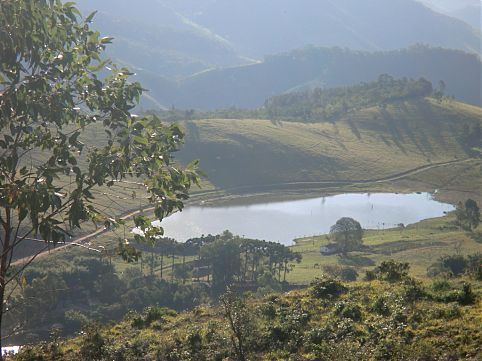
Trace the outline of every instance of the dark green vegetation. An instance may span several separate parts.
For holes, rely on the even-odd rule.
[[[480,347],[481,331],[481,282],[469,275],[459,278],[422,282],[409,276],[409,265],[386,261],[367,276],[370,281],[343,284],[333,278],[323,277],[316,280],[305,290],[255,299],[251,296],[240,298],[228,292],[217,307],[202,306],[180,314],[162,308],[150,307],[139,313],[129,313],[121,323],[104,328],[84,326],[84,335],[68,341],[53,340],[53,343],[25,349],[15,360],[21,361],[62,359],[67,360],[271,360],[447,360],[455,359],[478,360],[482,355]]]
[[[83,257],[79,252],[48,259],[30,267],[20,280],[19,287],[5,307],[12,310],[6,314],[4,329],[13,334],[9,342],[25,343],[48,339],[51,327],[61,327],[64,335],[71,335],[80,330],[81,323],[94,320],[104,322],[121,319],[128,311],[140,311],[148,306],[155,305],[172,308],[179,311],[193,308],[218,297],[229,286],[234,287],[239,291],[256,291],[261,295],[274,291],[280,291],[287,286],[286,277],[301,260],[300,256],[281,244],[240,238],[226,232],[221,235],[196,238],[183,243],[178,243],[171,239],[157,239],[153,246],[134,244],[130,265],[122,264],[114,254],[101,254],[99,259],[86,252]]]
[[[477,203],[473,199],[469,199],[464,203],[460,202],[457,206],[456,212],[457,222],[459,226],[470,231],[477,228],[479,226],[481,219],[480,210]]]
[[[346,256],[348,252],[356,250],[360,248],[362,244],[363,234],[363,230],[359,222],[351,218],[345,217],[338,220],[330,229],[330,237],[337,245],[340,253]]]
[[[69,239],[71,230],[78,229],[87,221],[108,228],[119,224],[96,201],[93,192],[104,186],[108,188],[120,181],[130,180],[145,181],[146,190],[156,218],[161,219],[182,207],[191,184],[198,182],[194,164],[184,169],[173,165],[171,153],[178,149],[183,138],[181,130],[176,125],[164,125],[158,119],[137,117],[131,114],[142,93],[141,84],[128,82],[129,71],[102,60],[100,56],[111,38],[102,38],[88,27],[93,15],[84,19],[72,3],[63,4],[59,1],[15,1],[8,0],[0,2],[0,227],[0,341],[4,337],[2,320],[12,293],[21,281],[23,272],[41,251],[13,266],[14,254],[19,245],[33,238],[43,242],[44,249]],[[85,147],[80,137],[89,126],[106,133],[105,141]],[[109,64],[113,71],[102,76],[99,72]],[[162,234],[162,228],[147,227],[152,234]]]
[[[164,97],[164,104],[183,109],[206,109],[260,107],[268,97],[289,92],[319,87],[326,88],[355,85],[364,82],[374,81],[382,74],[389,74],[397,78],[406,77],[416,79],[423,77],[437,86],[442,79],[446,85],[446,95],[453,96],[462,101],[477,105],[481,105],[482,97],[480,80],[482,64],[478,56],[460,51],[426,47],[418,45],[407,49],[383,52],[372,52],[356,51],[337,48],[326,48],[308,47],[290,52],[267,57],[263,62],[245,66],[208,71],[190,77],[172,86]]]

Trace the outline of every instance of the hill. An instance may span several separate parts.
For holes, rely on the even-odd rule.
[[[225,296],[217,306],[200,306],[189,312],[178,313],[159,307],[151,307],[140,313],[131,313],[120,323],[103,328],[93,325],[85,327],[83,335],[72,340],[56,341],[48,346],[25,349],[18,360],[49,359],[55,356],[65,360],[204,360],[383,360],[444,360],[453,359],[478,360],[482,355],[480,348],[481,330],[481,284],[477,281],[473,286],[458,279],[424,284],[405,275],[404,265],[387,263],[380,267],[377,280],[345,284],[329,278],[317,279],[310,288],[282,294],[272,294],[261,299],[238,297],[231,293]]]
[[[99,12],[94,19],[93,28],[100,31],[103,36],[112,36],[116,39],[108,49],[108,53],[116,62],[127,65],[141,77],[148,77],[150,73],[160,76],[174,78],[187,76],[214,67],[225,67],[245,63],[245,59],[241,58],[230,43],[207,29],[196,24],[180,14],[163,5],[161,1],[144,0],[134,2],[125,0],[109,1],[79,0],[78,4],[83,13],[88,14],[95,10]]]
[[[479,31],[482,30],[481,13],[481,8],[482,4],[480,0],[461,0],[457,1],[445,0],[419,0],[423,3],[435,10],[435,11],[440,12],[459,19],[464,21]]]
[[[389,74],[397,78],[407,77],[416,79],[423,77],[435,84],[442,80],[446,83],[446,94],[455,96],[459,100],[477,105],[482,104],[481,79],[482,62],[478,56],[459,51],[421,46],[416,46],[408,49],[385,52],[360,52],[335,48],[320,48],[310,47],[283,54],[268,57],[261,63],[231,68],[208,71],[185,79],[176,84],[171,83],[169,87],[158,87],[158,91],[166,90],[158,97],[163,104],[172,105],[182,109],[214,109],[234,107],[245,108],[261,106],[267,98],[287,92],[318,87],[327,88],[352,85],[375,80],[382,74]],[[151,95],[156,96],[156,90]]]
[[[297,120],[283,121],[256,119],[213,119],[184,121],[183,125],[187,131],[186,147],[179,153],[179,159],[184,160],[199,158],[204,172],[215,186],[225,189],[248,186],[255,187],[287,183],[329,181],[336,183],[345,180],[368,180],[386,177],[425,165],[467,158],[469,152],[467,140],[473,135],[477,137],[473,142],[480,142],[476,129],[480,129],[482,109],[453,101],[447,100],[441,102],[434,99],[421,97],[382,105],[374,105],[347,112],[335,120],[311,122]],[[480,183],[473,185],[473,189],[480,193]]]
[[[370,0],[364,1],[354,0],[322,1],[302,0],[294,2],[290,0],[236,0],[230,1],[218,0],[209,2],[193,20],[210,29],[233,43],[244,53],[258,58],[268,54],[274,54],[309,45],[330,47],[335,46],[369,50],[387,50],[407,47],[417,43],[422,43],[480,53],[480,34],[464,22],[435,12],[416,1],[408,0]]]

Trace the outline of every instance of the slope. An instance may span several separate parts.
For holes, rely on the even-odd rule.
[[[351,360],[441,360],[452,359],[479,360],[481,355],[480,345],[481,329],[480,281],[476,281],[473,288],[462,285],[461,279],[430,284],[423,284],[409,276],[397,281],[366,281],[347,284],[326,278],[315,281],[311,287],[282,294],[271,294],[263,298],[226,296],[218,306],[200,306],[188,312],[179,313],[159,307],[151,307],[140,313],[131,313],[120,323],[102,328],[93,325],[77,338],[29,348],[22,351],[21,359],[48,359],[59,357],[63,360],[105,360],[120,359],[128,361],[141,360],[304,360],[308,361]]]
[[[482,109],[453,101],[438,102],[430,97],[390,103],[383,106],[373,106],[349,112],[332,122],[305,123],[297,121],[280,122],[255,119],[216,119],[184,121],[188,134],[186,146],[179,154],[179,159],[184,160],[199,158],[203,169],[212,183],[221,188],[248,186],[256,187],[291,182],[365,180],[385,177],[432,163],[451,161],[468,157],[465,141],[467,129],[472,129],[481,123]]]
[[[232,107],[232,106],[244,108],[261,106],[266,98],[294,90],[317,87],[327,88],[341,86],[348,86],[377,79],[383,73],[398,77],[418,78],[423,77],[436,84],[442,79],[446,84],[446,94],[451,95],[465,102],[478,105],[482,104],[481,79],[482,63],[478,56],[459,51],[421,46],[416,46],[407,49],[385,52],[361,52],[331,48],[318,48],[310,47],[270,57],[261,63],[250,65],[210,71],[183,80],[178,87],[172,87],[170,93],[165,92],[164,103],[181,108],[211,109]]]
[[[220,67],[236,65],[245,62],[227,41],[165,6],[160,1],[144,0],[134,2],[125,0],[109,1],[80,0],[78,4],[82,11],[86,14],[96,10],[100,11],[94,19],[94,27],[104,35],[114,36],[115,40],[113,45],[108,48],[108,54],[117,61],[128,65],[137,72],[150,72],[158,76],[173,77],[187,76],[212,67]]]
[[[460,0],[456,1],[446,0],[419,0],[423,3],[435,10],[435,11],[440,12],[459,19],[464,21],[479,31],[482,30],[481,15],[481,8],[482,4],[480,0]]]
[[[364,1],[354,0],[321,1],[305,0],[296,1],[286,0],[236,0],[232,1],[218,0],[208,5],[194,20],[228,39],[246,54],[256,57],[287,51],[310,44],[320,46],[336,46],[369,50],[382,50],[406,47],[418,43],[422,43],[449,48],[453,48],[480,53],[480,34],[462,21],[437,13],[416,1],[410,0],[368,0]]]

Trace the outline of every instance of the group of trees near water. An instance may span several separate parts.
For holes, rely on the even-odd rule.
[[[211,287],[213,294],[219,294],[225,291],[228,286],[250,287],[256,289],[261,278],[268,275],[278,282],[286,282],[286,277],[292,268],[294,264],[301,261],[301,255],[293,252],[290,248],[278,243],[244,238],[234,235],[228,230],[219,235],[209,235],[190,239],[181,244],[170,238],[159,238],[152,241],[151,245],[137,244],[133,246],[150,268],[151,275],[157,274],[161,279],[172,280],[176,279],[184,284],[188,281],[207,282]],[[175,258],[183,260],[175,263]]]
[[[65,336],[79,331],[81,324],[93,320],[104,322],[121,319],[128,311],[140,311],[146,307],[156,305],[178,310],[190,309],[203,303],[214,301],[230,287],[240,292],[251,291],[262,294],[282,290],[287,274],[302,257],[289,248],[278,243],[241,238],[227,231],[219,235],[210,235],[191,239],[183,244],[168,238],[158,239],[154,246],[136,245],[137,261],[132,260],[132,264],[115,264],[107,257],[74,257],[68,263],[54,266],[49,262],[31,266],[24,274],[15,296],[9,299],[5,306],[10,310],[6,315],[4,329],[13,332],[12,341],[21,343],[34,342],[48,338],[51,327],[61,328]]]

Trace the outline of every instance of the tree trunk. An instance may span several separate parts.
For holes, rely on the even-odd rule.
[[[164,256],[162,252],[161,254],[161,271],[160,276],[162,281],[163,279],[163,260]]]
[[[286,261],[284,264],[284,277],[283,275],[284,282],[286,282],[287,268],[288,263]]]
[[[2,333],[5,300],[5,290],[7,282],[7,273],[9,265],[12,250],[10,249],[11,235],[11,218],[10,209],[5,209],[6,216],[6,220],[3,225],[4,231],[4,235],[2,253],[0,264],[0,330],[0,361],[4,361],[3,354],[1,351],[3,344],[3,331]]]
[[[172,259],[171,274],[171,283],[174,283],[174,268],[175,256],[176,255],[172,254]]]

